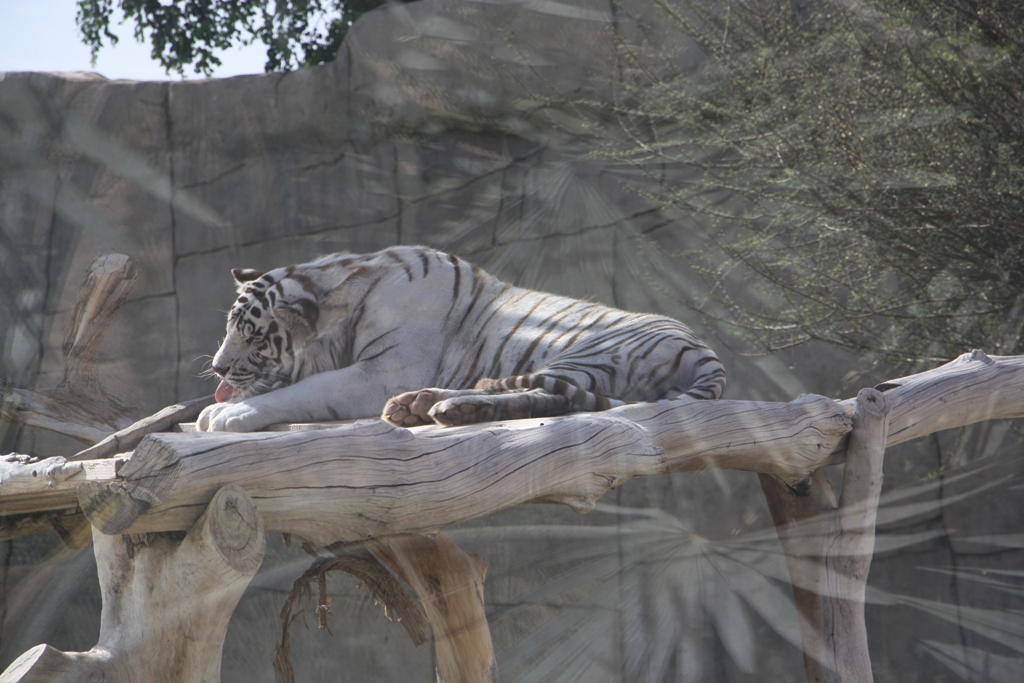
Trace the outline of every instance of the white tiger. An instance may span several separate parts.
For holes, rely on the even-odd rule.
[[[676,398],[719,399],[725,387],[725,370],[715,354],[678,321],[663,316],[629,313],[594,303],[523,289],[503,282],[456,256],[423,247],[396,247],[366,255],[340,253],[264,273],[249,269],[232,269],[240,293],[228,315],[227,334],[213,360],[212,370],[223,379],[215,392],[217,403],[205,409],[197,420],[201,430],[254,431],[272,424],[365,418],[379,415],[399,427],[436,422],[443,425],[607,409],[624,403]]]

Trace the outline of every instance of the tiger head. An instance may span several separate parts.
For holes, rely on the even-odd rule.
[[[297,380],[296,355],[305,343],[316,335],[319,307],[310,282],[290,269],[278,269],[265,274],[257,270],[236,268],[231,271],[237,283],[238,296],[228,315],[226,336],[212,362],[212,370],[222,379],[216,391],[217,402],[259,394],[290,384]]]

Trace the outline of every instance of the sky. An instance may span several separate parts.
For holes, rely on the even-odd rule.
[[[119,17],[112,23],[112,31],[121,38],[116,47],[106,45],[100,50],[95,67],[91,63],[90,49],[83,44],[75,20],[77,0],[0,0],[0,71],[95,71],[110,79],[157,80],[180,80],[180,76],[175,73],[169,76],[151,57],[149,45],[136,42],[133,33],[133,24],[118,25]],[[214,72],[214,77],[225,77],[242,74],[262,73],[266,49],[262,43],[218,54],[224,65]],[[186,77],[192,79],[205,77],[186,71]]]

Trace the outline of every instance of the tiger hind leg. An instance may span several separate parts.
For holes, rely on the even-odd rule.
[[[479,389],[461,390],[456,390],[437,388],[428,388],[416,391],[406,392],[388,400],[383,410],[381,417],[386,421],[397,426],[409,427],[435,423],[434,419],[430,414],[431,409],[437,404],[444,401],[467,396],[480,396],[488,392]]]
[[[542,389],[498,391],[491,389],[454,390],[434,388],[404,393],[390,399],[384,408],[381,418],[396,426],[409,427],[435,423],[445,426],[452,426],[492,421],[554,416],[571,412],[574,406],[566,396],[551,394]]]
[[[534,389],[527,391],[510,391],[499,393],[470,394],[448,398],[437,403],[428,411],[428,415],[437,423],[444,426],[454,426],[484,422],[554,416],[572,412],[573,406],[565,395],[550,394],[542,389]]]

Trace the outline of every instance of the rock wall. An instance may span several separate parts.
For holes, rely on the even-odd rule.
[[[105,386],[145,415],[178,400],[211,393],[215,384],[201,375],[217,345],[233,294],[230,267],[270,268],[338,250],[365,252],[396,244],[426,244],[455,252],[515,283],[682,318],[719,349],[731,373],[729,397],[786,401],[802,391],[849,397],[858,387],[840,384],[857,360],[817,346],[775,358],[745,358],[723,347],[715,320],[696,310],[704,300],[703,285],[682,254],[701,245],[690,217],[665,215],[629,189],[637,175],[592,153],[588,128],[606,123],[585,104],[623,98],[621,83],[631,76],[618,50],[621,40],[670,52],[678,68],[695,68],[701,55],[691,43],[667,33],[645,3],[426,0],[369,13],[354,27],[337,62],[291,73],[184,82],[112,82],[94,74],[0,74],[0,258],[3,370],[17,386],[48,388],[59,382],[62,333],[87,266],[99,253],[126,252],[139,260],[139,283],[103,342],[101,365]],[[802,669],[799,651],[787,644],[797,631],[773,531],[754,475],[716,472],[630,481],[587,518],[553,506],[528,506],[452,530],[454,539],[489,562],[487,602],[503,680],[666,681],[796,679]],[[67,553],[48,535],[3,545],[0,669],[36,642],[87,650],[95,641],[99,611],[91,553]],[[356,680],[431,680],[429,651],[415,649],[350,580],[335,579],[333,635],[297,632],[293,639],[300,680],[329,680],[344,671]],[[956,484],[922,489],[922,514],[896,517],[892,531],[934,531],[932,541],[878,559],[871,580],[893,592],[920,594],[940,604],[997,606],[999,602],[948,575],[922,574],[916,567],[971,564],[970,545],[956,546],[946,528],[992,534],[1020,509],[996,505],[981,517],[969,502],[942,506]],[[270,681],[279,605],[309,558],[273,538],[264,567],[236,612],[225,649],[223,681]],[[871,608],[869,628],[879,680],[936,680],[949,671],[921,642],[989,647],[954,621],[929,618],[905,605]],[[942,439],[892,452],[888,474],[901,487],[938,471],[965,445]],[[43,456],[76,452],[81,445],[53,435],[1,425],[2,449]],[[977,432],[978,451],[998,460],[1014,436],[1005,424]],[[661,181],[683,184],[689,170],[663,167]],[[1011,568],[1021,557],[1006,552],[994,562]]]

